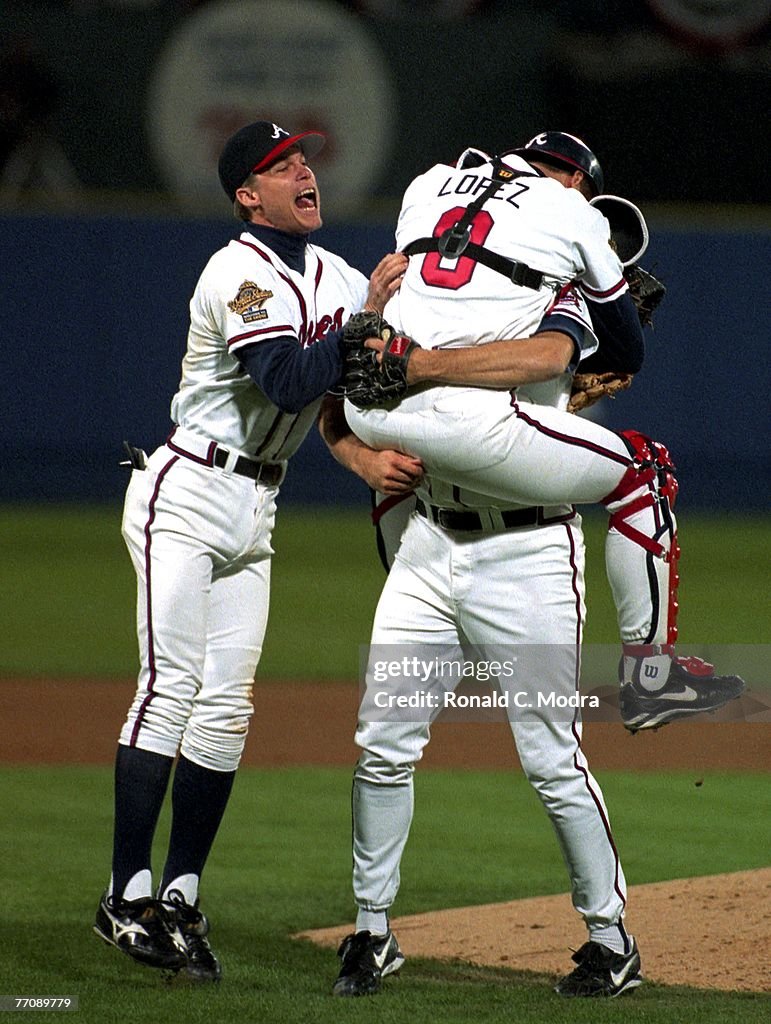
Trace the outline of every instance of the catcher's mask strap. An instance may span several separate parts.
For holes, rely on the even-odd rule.
[[[466,249],[469,242],[471,226],[474,218],[487,200],[500,188],[501,184],[516,176],[516,172],[506,167],[498,157],[492,157],[493,168],[493,174],[489,184],[465,210],[463,214],[453,226],[445,230],[438,239],[438,251],[444,257],[450,259],[457,259]]]
[[[591,205],[599,209],[610,225],[611,240],[623,266],[626,267],[638,261],[648,248],[649,234],[645,219],[639,208],[628,200],[618,196],[604,194],[596,196],[589,201]]]
[[[489,183],[477,197],[474,201],[470,203],[458,221],[451,227],[445,230],[439,238],[438,245],[438,250],[443,257],[451,259],[458,258],[464,251],[468,244],[472,222],[487,200],[498,191],[501,186],[515,178],[521,173],[505,165],[499,156],[496,155],[489,159],[493,167],[493,172]]]

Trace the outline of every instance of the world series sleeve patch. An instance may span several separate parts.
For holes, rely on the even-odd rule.
[[[273,292],[262,288],[254,282],[245,280],[239,287],[235,298],[227,303],[229,311],[241,316],[244,323],[252,323],[256,321],[268,319],[268,311],[263,308],[267,300],[273,297]]]

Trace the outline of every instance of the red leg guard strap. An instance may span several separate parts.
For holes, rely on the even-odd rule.
[[[674,645],[678,635],[677,620],[679,605],[677,598],[680,579],[678,568],[679,559],[681,551],[677,538],[677,533],[672,538],[668,561],[670,566],[667,632],[667,641],[668,645]]]
[[[665,654],[672,656],[674,651],[671,645],[630,643],[624,643],[622,646],[622,652],[623,656],[641,657],[650,657],[658,655]]]
[[[674,537],[669,550],[656,540],[640,532],[626,522],[631,515],[660,501],[668,503],[669,509],[673,508],[678,489],[678,485],[673,472],[675,468],[668,451],[665,446],[646,437],[639,432],[629,430],[621,434],[630,450],[633,461],[617,486],[602,502],[606,506],[620,501],[640,488],[654,482],[655,494],[653,489],[613,513],[610,518],[609,526],[661,559],[670,562],[679,554]],[[670,621],[676,620],[676,583],[674,594],[670,586]],[[673,568],[672,579],[677,578]]]
[[[612,514],[609,519],[609,529],[614,529],[656,556],[668,562],[670,552],[659,542],[653,538],[646,535],[632,526],[626,521],[628,517],[646,507],[654,506],[656,499],[652,493],[648,492]]]
[[[642,486],[649,483],[655,478],[656,472],[653,466],[641,467],[635,463],[628,467],[616,488],[602,500],[602,504],[606,506],[622,499]]]

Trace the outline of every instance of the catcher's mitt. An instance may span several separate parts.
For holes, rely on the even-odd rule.
[[[407,391],[407,365],[412,352],[420,346],[408,336],[400,334],[377,313],[363,312],[353,315],[343,327],[343,342],[345,353],[345,365],[343,383],[345,396],[355,405],[361,409],[383,406],[399,400]],[[364,346],[365,339],[378,336],[386,343],[379,361],[377,352]]]
[[[663,283],[652,274],[635,263],[625,268],[624,275],[628,283],[630,293],[637,309],[639,319],[642,326],[653,326],[653,315],[660,304],[666,292],[666,288]]]
[[[575,413],[588,408],[604,397],[614,398],[618,392],[625,390],[631,385],[633,375],[610,372],[604,373],[587,373],[575,375],[568,407],[568,411]]]

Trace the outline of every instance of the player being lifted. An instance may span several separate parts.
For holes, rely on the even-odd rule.
[[[603,192],[600,162],[582,141],[564,133],[546,131],[498,160],[468,149],[454,167],[439,164],[414,180],[405,193],[396,232],[397,249],[410,257],[401,286],[384,311],[385,321],[426,347],[399,340],[367,342],[387,364],[405,367],[409,393],[399,402],[385,401],[383,408],[367,407],[367,399],[346,402],[346,417],[355,434],[371,448],[396,448],[422,460],[431,483],[418,490],[417,513],[448,529],[470,508],[461,491],[489,496],[501,528],[525,507],[537,517],[546,505],[599,503],[610,511],[605,563],[617,610],[623,650],[619,709],[625,726],[633,732],[719,708],[742,693],[745,683],[737,676],[715,676],[713,667],[697,658],[675,656],[679,548],[674,506],[678,487],[667,448],[635,431],[616,433],[566,412],[576,366],[633,374],[642,366],[645,342],[620,258],[609,243],[609,222],[587,201]],[[362,364],[353,350],[349,396],[361,385]]]

